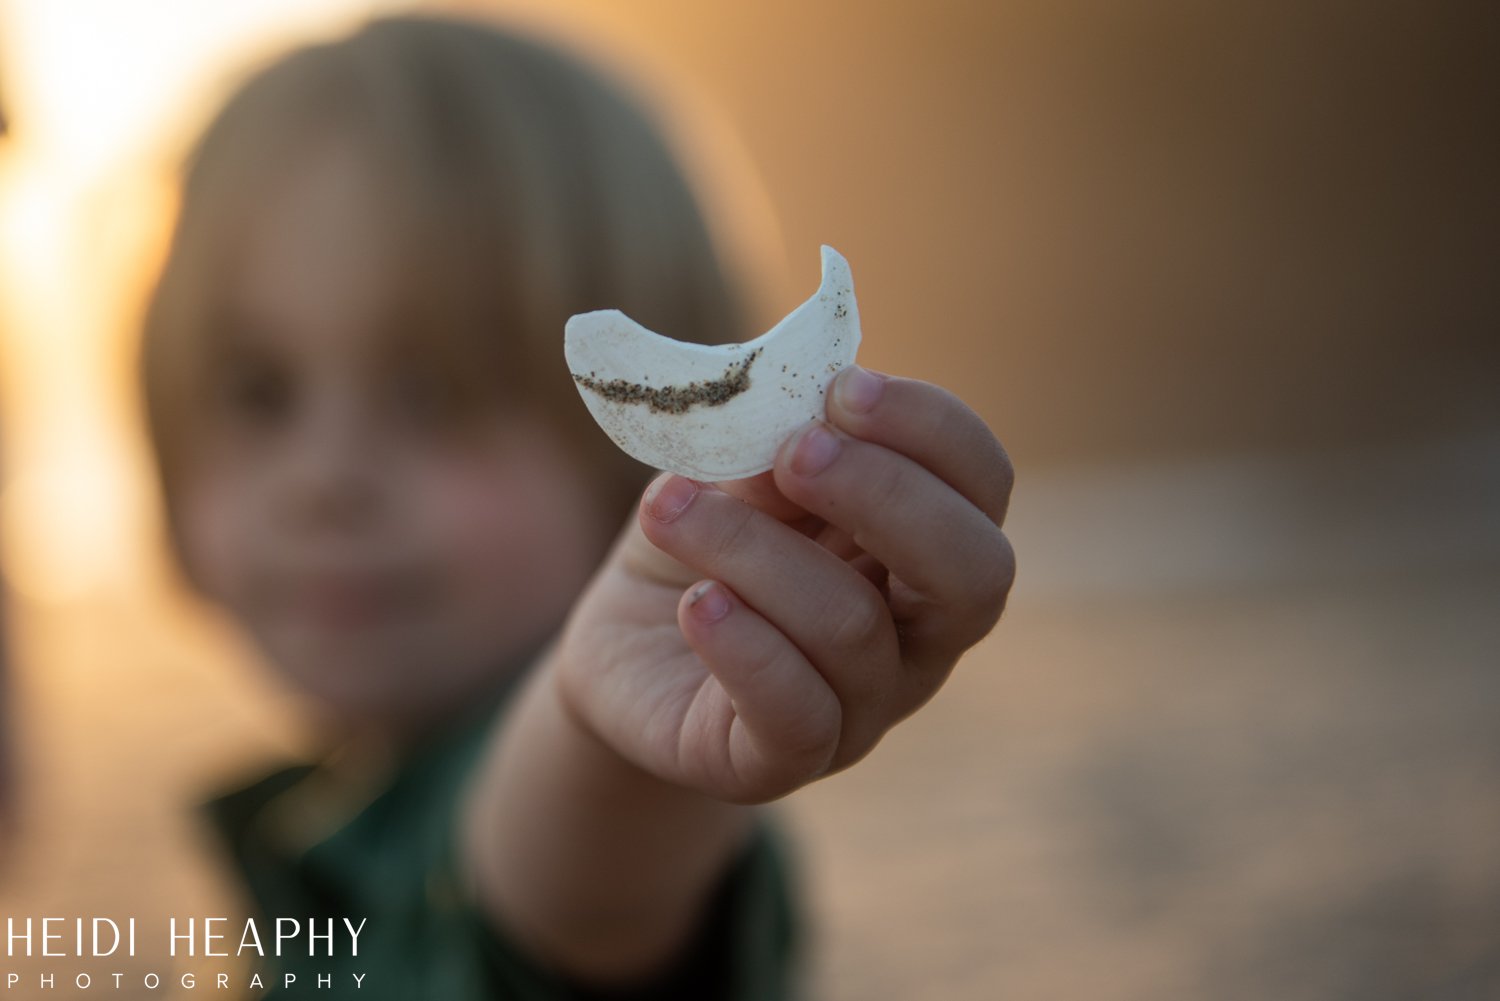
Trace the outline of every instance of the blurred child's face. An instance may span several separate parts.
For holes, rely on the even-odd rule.
[[[392,290],[401,288],[401,249],[383,225],[382,192],[351,144],[328,142],[306,153],[256,208],[227,292],[232,343],[212,389],[213,406],[189,436],[194,441],[176,489],[182,542],[188,567],[205,590],[245,624],[274,664],[300,687],[352,722],[404,728],[424,726],[492,690],[506,662],[540,642],[566,611],[602,549],[604,528],[575,460],[547,424],[523,414],[487,415],[454,427],[442,417],[431,381],[396,357]]]

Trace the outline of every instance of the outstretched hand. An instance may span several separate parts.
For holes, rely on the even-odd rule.
[[[849,368],[832,383],[825,422],[812,422],[784,445],[771,472],[749,480],[711,486],[664,474],[647,489],[638,514],[576,608],[553,661],[563,703],[577,720],[621,756],[661,779],[731,802],[758,802],[778,797],[864,757],[891,727],[923,705],[944,683],[961,654],[987,634],[999,619],[1014,576],[1014,556],[1002,530],[1013,474],[1006,452],[980,418],[953,395],[930,384]]]

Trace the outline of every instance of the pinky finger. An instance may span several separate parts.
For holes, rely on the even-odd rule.
[[[727,721],[721,717],[712,738],[718,750],[720,782],[732,789],[730,798],[745,802],[764,801],[785,794],[823,774],[834,758],[839,742],[842,712],[836,696],[823,677],[784,634],[717,581],[704,581],[685,592],[677,613],[683,635],[727,695],[731,709]]]

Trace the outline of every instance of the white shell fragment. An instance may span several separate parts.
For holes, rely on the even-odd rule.
[[[840,369],[853,363],[860,338],[858,313],[848,262],[831,247],[822,246],[822,280],[819,291],[760,337],[745,343],[706,345],[677,341],[652,332],[615,309],[576,314],[566,323],[564,356],[592,417],[622,450],[647,465],[703,481],[744,478],[770,469],[779,446],[803,424],[824,414],[826,388]]]

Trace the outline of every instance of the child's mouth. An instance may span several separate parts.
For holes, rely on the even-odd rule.
[[[320,574],[301,579],[290,586],[287,603],[297,616],[319,629],[334,632],[351,632],[370,628],[394,618],[409,602],[409,589],[393,576],[370,574]]]

